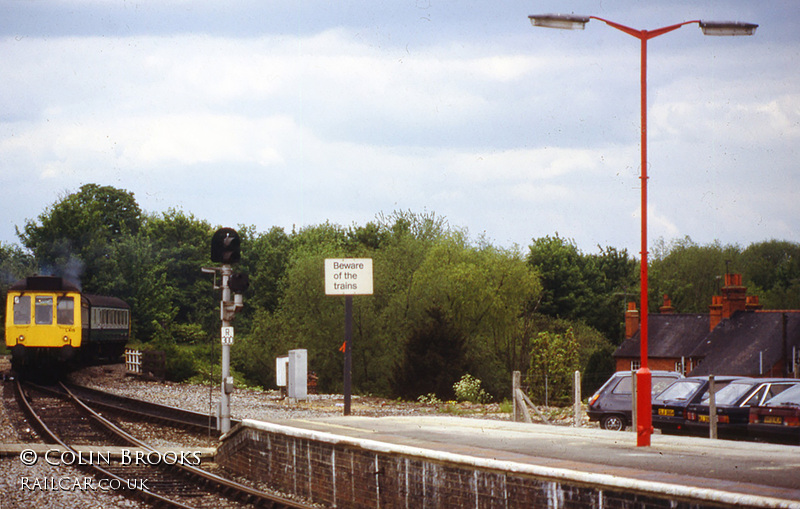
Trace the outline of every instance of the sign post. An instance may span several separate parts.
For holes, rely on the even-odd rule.
[[[344,380],[344,415],[350,415],[351,407],[351,396],[353,325],[352,312],[354,295],[373,295],[373,280],[372,259],[325,259],[325,287],[326,295],[345,295],[345,309]]]

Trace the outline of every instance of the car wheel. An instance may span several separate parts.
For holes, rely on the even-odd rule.
[[[617,431],[623,431],[626,425],[624,418],[618,415],[609,415],[603,417],[601,421],[601,428],[608,430]]]

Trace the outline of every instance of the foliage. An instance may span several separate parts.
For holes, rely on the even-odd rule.
[[[579,369],[578,346],[573,329],[568,329],[565,333],[541,332],[531,340],[530,368],[528,374],[529,387],[528,392],[533,402],[538,404],[559,405],[569,403],[573,388],[574,372]]]
[[[395,394],[408,399],[413,399],[423,394],[434,393],[440,399],[448,400],[454,397],[453,385],[464,370],[464,349],[465,343],[463,334],[448,321],[443,311],[437,308],[429,310],[427,319],[414,332],[408,340],[402,359],[395,369],[393,380],[393,387]]]
[[[244,310],[235,317],[236,343],[231,352],[232,369],[250,385],[274,386],[274,358],[295,347],[309,350],[309,370],[317,373],[319,391],[334,392],[342,390],[344,299],[324,295],[323,259],[334,257],[373,258],[375,294],[354,299],[353,391],[412,398],[430,393],[445,399],[454,395],[454,385],[468,372],[492,398],[509,397],[511,371],[526,371],[533,383],[531,392],[543,391],[545,375],[557,401],[561,390],[570,391],[572,371],[581,369],[585,392],[591,392],[614,368],[611,354],[622,337],[625,302],[638,296],[638,263],[624,250],[606,247],[589,254],[580,251],[573,240],[554,235],[533,240],[527,251],[496,247],[484,239],[472,240],[466,230],[451,227],[444,218],[428,212],[395,211],[362,225],[342,226],[328,222],[287,232],[277,226],[260,233],[254,227],[238,225],[243,259],[234,269],[250,277]],[[41,273],[78,277],[86,292],[117,295],[132,306],[132,339],[150,347],[158,346],[170,352],[174,378],[218,376],[219,292],[200,268],[209,264],[209,241],[216,227],[187,213],[172,209],[160,214],[143,214],[130,191],[89,183],[58,200],[17,232],[23,247],[0,245],[0,289],[25,276]],[[650,299],[655,309],[667,293],[678,312],[706,312],[725,272],[742,272],[749,294],[757,294],[767,309],[800,309],[800,244],[772,239],[744,248],[716,243],[700,246],[687,237],[669,242],[656,240],[650,267]]]
[[[745,283],[749,286],[749,293],[759,295],[761,304],[767,309],[800,309],[800,244],[786,241],[773,240],[766,242],[752,244],[741,253],[740,265],[747,268],[744,274]]]
[[[427,394],[418,396],[417,400],[420,404],[427,405],[438,405],[443,402],[433,393],[429,393]]]
[[[668,295],[674,307],[681,312],[692,313],[707,312],[713,295],[718,294],[725,272],[737,270],[740,249],[736,246],[724,246],[717,242],[706,246],[699,246],[688,237],[677,239],[668,244],[661,239],[655,242],[653,259],[649,271],[649,299],[653,304],[650,311],[655,312],[662,301],[662,295]]]
[[[465,374],[459,381],[455,383],[453,389],[458,401],[466,401],[474,403],[488,403],[492,398],[482,389],[480,380],[475,378],[469,374]]]
[[[634,292],[637,285],[637,264],[624,250],[620,251],[614,248],[600,248],[599,254],[587,255],[579,251],[573,240],[561,238],[557,235],[535,239],[530,247],[528,263],[538,271],[543,289],[539,300],[533,303],[534,311],[550,317],[582,321],[601,332],[614,343],[619,343],[622,339],[624,327],[622,310],[625,306],[626,297]]]
[[[141,211],[132,193],[111,187],[86,184],[77,192],[64,197],[39,216],[38,221],[27,220],[22,232],[17,231],[24,246],[32,251],[43,273],[63,276],[82,283],[85,291],[95,292],[94,280],[102,272],[100,266],[108,253],[108,246],[120,238],[137,233],[141,225]]]

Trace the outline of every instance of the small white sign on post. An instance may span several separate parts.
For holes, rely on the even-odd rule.
[[[289,358],[288,356],[282,356],[276,358],[276,385],[279,387],[287,387],[287,378]]]
[[[373,294],[373,268],[372,259],[344,258],[346,259],[325,259],[325,291],[326,295],[369,295]]]
[[[221,328],[221,341],[223,345],[233,345],[234,341],[234,328],[231,326],[225,326]]]

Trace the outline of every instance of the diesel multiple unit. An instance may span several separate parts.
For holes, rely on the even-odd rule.
[[[12,365],[18,370],[27,367],[38,367],[54,363],[84,363],[103,358],[117,358],[122,354],[130,335],[130,307],[119,298],[85,294],[75,285],[59,277],[43,276],[32,276],[14,283],[7,293],[5,335],[6,346],[12,351]]]

